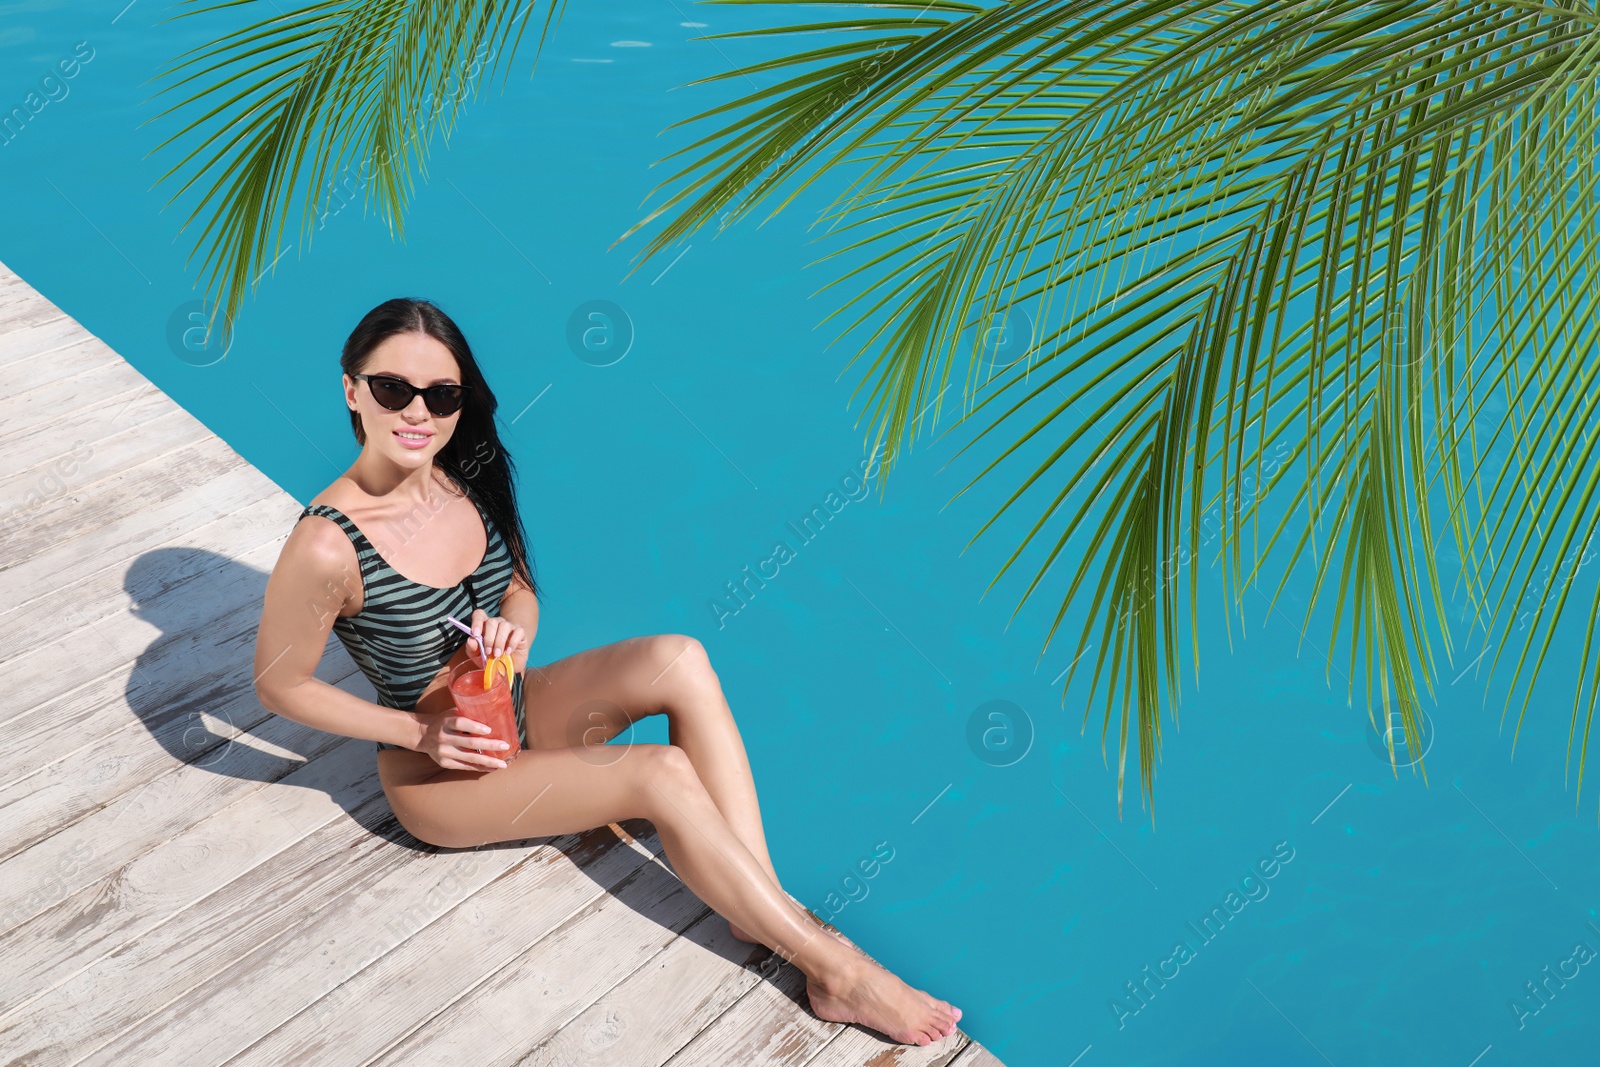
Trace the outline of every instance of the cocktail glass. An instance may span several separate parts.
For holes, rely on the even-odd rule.
[[[505,673],[499,670],[493,671],[491,688],[483,689],[483,668],[469,664],[460,665],[451,675],[450,690],[458,714],[488,726],[492,732],[488,735],[476,735],[485,740],[500,740],[508,743],[508,749],[482,748],[476,750],[510,762],[520,753],[521,747],[512,697],[512,687]]]

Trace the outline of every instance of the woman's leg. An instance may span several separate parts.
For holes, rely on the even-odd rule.
[[[669,718],[669,743],[684,750],[721,814],[774,883],[781,885],[767,848],[755,785],[742,738],[706,652],[699,640],[678,633],[634,638],[574,654],[545,667],[529,667],[524,677],[524,709],[530,745],[541,748],[603,745],[642,717],[663,712]],[[593,750],[596,760],[626,758],[627,749],[612,746]],[[737,924],[732,924],[734,936],[753,941]]]
[[[805,972],[813,1008],[821,1018],[867,1025],[899,1041],[926,1045],[952,1033],[961,1012],[902,981],[818,929],[789,900],[733,832],[683,750],[670,745],[636,745],[619,761],[597,764],[582,748],[526,750],[502,770],[481,772],[439,769],[425,754],[389,749],[378,753],[380,779],[397,819],[415,837],[445,847],[472,847],[479,844],[575,832],[637,816],[651,820],[676,873],[693,892],[724,917],[732,919]]]

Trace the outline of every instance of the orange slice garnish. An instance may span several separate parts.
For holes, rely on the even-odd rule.
[[[514,679],[514,666],[510,653],[505,653],[489,660],[485,665],[483,677],[483,689],[486,691],[492,687],[495,671],[503,668],[508,684],[512,684]]]

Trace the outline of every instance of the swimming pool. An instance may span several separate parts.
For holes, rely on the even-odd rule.
[[[463,114],[450,146],[437,145],[400,244],[332,189],[312,245],[284,255],[247,308],[226,355],[184,344],[196,294],[168,187],[150,188],[171,159],[149,158],[154,63],[214,33],[207,23],[157,26],[164,8],[118,2],[94,13],[43,5],[5,23],[0,107],[21,103],[54,71],[61,76],[0,153],[7,204],[0,256],[293,495],[307,501],[354,457],[338,387],[337,347],[362,311],[391,294],[429,295],[461,322],[499,395],[522,475],[522,506],[545,587],[536,662],[638,633],[682,631],[704,640],[741,722],[761,791],[774,862],[795,894],[817,909],[837,893],[839,926],[910,981],[964,1007],[962,1027],[1011,1065],[1505,1063],[1586,1062],[1600,989],[1579,946],[1599,950],[1592,792],[1575,813],[1562,773],[1568,691],[1551,684],[1531,712],[1513,763],[1494,691],[1471,663],[1439,682],[1428,778],[1394,777],[1373,747],[1363,704],[1345,706],[1342,646],[1326,661],[1326,628],[1297,631],[1310,578],[1292,584],[1278,615],[1247,593],[1248,641],[1203,628],[1201,686],[1189,686],[1163,753],[1153,828],[1131,779],[1122,820],[1094,721],[1083,733],[1081,682],[1064,710],[1054,681],[1072,660],[1071,622],[1039,658],[1054,606],[1039,595],[1012,621],[1018,575],[981,596],[1024,526],[1015,519],[961,550],[1004,499],[1000,484],[983,484],[945,506],[979,467],[949,442],[924,442],[890,478],[887,498],[851,489],[868,456],[850,399],[859,373],[820,321],[835,305],[808,224],[831,190],[813,191],[772,222],[699,235],[622,282],[640,240],[606,249],[637,218],[670,141],[656,133],[718,98],[719,88],[677,89],[746,53],[689,37],[752,22],[748,11],[634,1],[571,5],[532,82],[523,67]],[[1021,712],[1030,741],[1001,759],[971,743],[972,723],[998,700]],[[626,328],[620,358],[569,342],[596,309]],[[1568,679],[1581,634],[1569,630],[1548,679]],[[729,594],[766,562],[764,583]],[[659,722],[638,737],[664,741]]]

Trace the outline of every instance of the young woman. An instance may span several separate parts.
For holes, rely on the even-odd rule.
[[[926,1045],[954,1032],[961,1010],[903,983],[818,922],[782,889],[768,853],[751,771],[737,726],[703,647],[692,637],[674,634],[630,638],[535,667],[526,662],[538,619],[538,587],[530,570],[513,488],[514,469],[493,421],[497,404],[461,332],[450,318],[428,301],[394,298],[363,317],[342,348],[344,394],[360,455],[304,512],[289,536],[268,582],[256,651],[257,692],[265,708],[316,729],[375,741],[381,785],[400,824],[421,841],[452,848],[571,833],[635,817],[653,822],[676,875],[730,923],[732,936],[771,947],[807,974],[810,1005],[821,1019],[864,1024],[902,1042]],[[452,669],[508,652],[516,669],[513,692],[524,751],[510,763],[476,749],[488,727],[455,714],[447,686]],[[380,695],[376,705],[313,677],[331,628]],[[669,717],[669,745],[603,746],[635,720],[658,712]],[[446,614],[468,621],[477,637],[466,637],[443,620]]]

